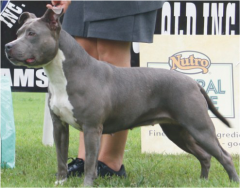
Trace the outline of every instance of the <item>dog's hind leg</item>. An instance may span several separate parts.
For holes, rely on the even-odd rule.
[[[232,161],[231,157],[220,145],[216,136],[215,129],[210,117],[205,115],[199,114],[197,118],[184,118],[182,125],[187,129],[189,133],[203,149],[216,158],[223,166],[227,172],[229,176],[230,180],[234,181],[239,182],[239,178]],[[189,126],[184,126],[187,125]]]
[[[163,131],[170,140],[183,150],[195,156],[199,161],[201,165],[201,173],[200,178],[208,179],[208,177],[210,166],[211,155],[208,154],[203,148],[198,145],[196,141],[189,133],[186,129],[178,125],[166,124],[162,124],[160,125]]]

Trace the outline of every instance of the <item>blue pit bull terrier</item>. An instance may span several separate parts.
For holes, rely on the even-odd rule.
[[[67,167],[69,136],[69,124],[77,129],[84,132],[86,154],[84,174],[85,172],[84,186],[92,186],[94,180],[97,176],[97,163],[101,134],[110,134],[119,131],[145,125],[159,124],[168,138],[185,151],[194,155],[201,162],[201,178],[208,178],[211,156],[215,157],[223,166],[229,175],[230,180],[239,182],[239,178],[233,165],[231,157],[220,145],[216,136],[214,126],[208,114],[208,108],[225,124],[229,126],[228,122],[216,109],[202,87],[189,77],[174,71],[161,69],[141,68],[120,68],[90,57],[69,34],[62,30],[59,20],[61,14],[57,14],[53,10],[49,10],[39,19],[33,14],[25,12],[19,17],[19,23],[24,25],[17,31],[17,39],[5,45],[6,56],[15,65],[21,65],[33,68],[43,67],[49,79],[49,106],[54,127],[54,138],[57,152],[58,172],[57,183],[63,183],[67,178]]]

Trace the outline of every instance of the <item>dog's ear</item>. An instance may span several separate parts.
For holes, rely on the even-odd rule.
[[[45,13],[41,18],[44,22],[46,22],[50,29],[53,30],[60,30],[61,27],[60,22],[60,17],[61,17],[63,13],[63,9],[53,10],[55,9],[47,9],[47,11]]]
[[[23,12],[20,16],[18,20],[18,23],[21,24],[25,23],[27,21],[25,20],[32,19],[36,18],[35,14],[34,14],[27,12]]]

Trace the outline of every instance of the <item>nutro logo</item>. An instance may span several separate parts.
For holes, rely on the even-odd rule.
[[[169,58],[169,64],[171,68],[171,70],[174,70],[182,73],[189,74],[194,74],[201,73],[206,74],[211,64],[210,58],[208,57],[204,54],[199,52],[193,51],[182,51],[184,52],[179,52],[173,55]]]

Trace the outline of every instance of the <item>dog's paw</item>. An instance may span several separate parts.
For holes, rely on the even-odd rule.
[[[66,180],[67,182],[67,178],[64,179],[55,181],[55,186],[62,185],[63,185]]]

